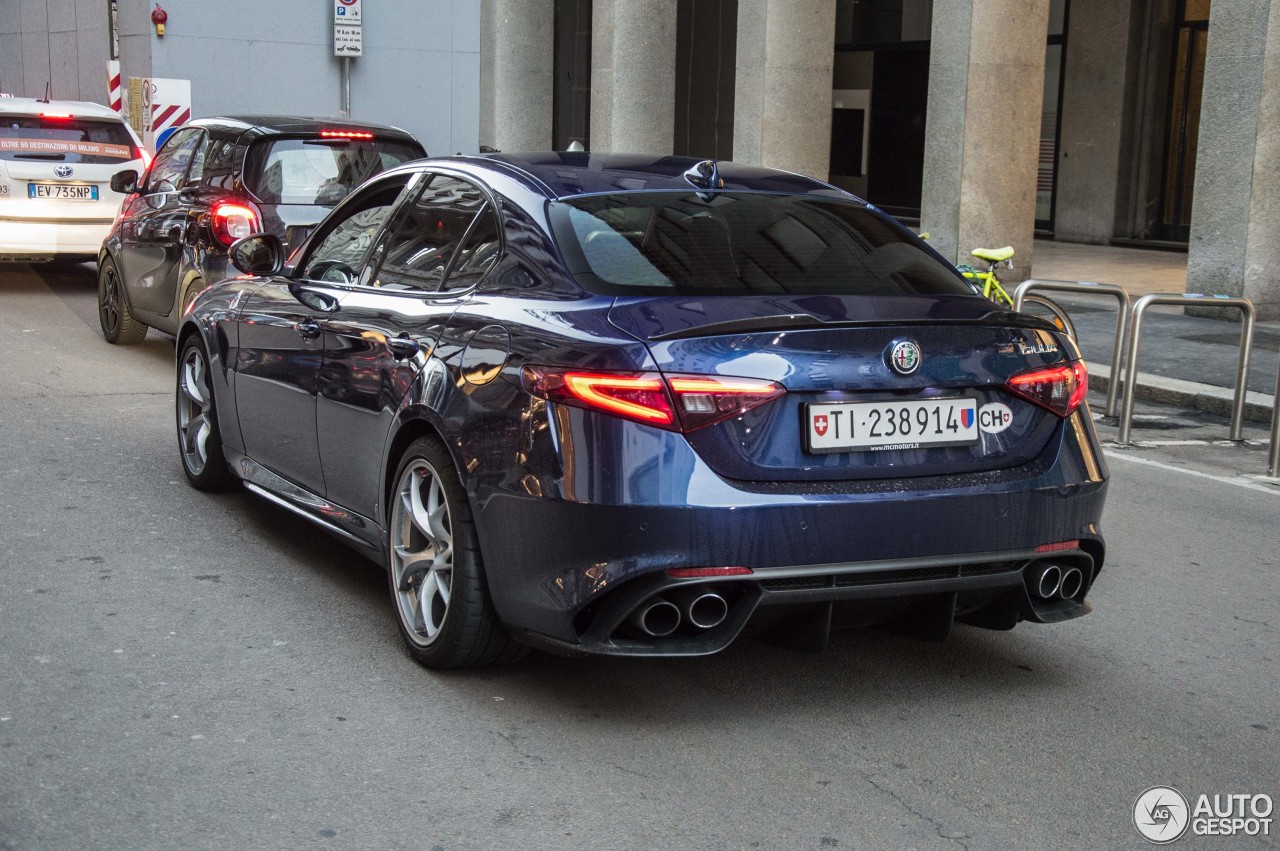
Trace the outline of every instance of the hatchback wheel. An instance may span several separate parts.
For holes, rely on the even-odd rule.
[[[522,654],[524,647],[512,639],[499,623],[488,594],[478,540],[466,496],[446,450],[437,440],[422,438],[412,443],[399,463],[391,496],[388,550],[390,589],[400,631],[412,656],[423,665],[434,668],[453,668],[485,665],[508,661]]]
[[[107,256],[99,267],[98,294],[98,308],[101,327],[104,337],[109,343],[127,345],[139,343],[145,338],[147,327],[132,316],[122,290],[123,284],[113,260]]]
[[[226,464],[219,430],[207,356],[200,338],[194,334],[183,344],[178,361],[176,400],[176,417],[178,444],[185,474],[192,485],[201,490],[211,491],[224,489],[236,481]]]

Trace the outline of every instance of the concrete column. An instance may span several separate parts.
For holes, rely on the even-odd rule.
[[[594,0],[592,8],[592,53],[590,133],[592,150],[670,155],[673,149],[677,0]]]
[[[934,5],[933,14],[921,225],[932,234],[932,245],[950,260],[968,261],[971,248],[1012,245],[1017,253],[1015,270],[1001,278],[1017,282],[1029,276],[1032,260],[1036,183],[1049,0],[953,0]]]
[[[828,179],[831,137],[832,79],[835,31],[835,4],[827,0],[739,0],[734,118],[734,161],[779,168]]]
[[[1116,211],[1130,39],[1131,3],[1127,0],[1071,0],[1064,81],[1054,231],[1059,241],[1105,244],[1116,234]]]
[[[1211,9],[1188,262],[1188,291],[1249,297],[1257,306],[1260,319],[1280,319],[1280,142],[1280,0],[1238,0],[1232,3],[1215,3]]]
[[[506,152],[548,150],[552,143],[554,52],[554,0],[482,0],[480,60],[480,143]]]

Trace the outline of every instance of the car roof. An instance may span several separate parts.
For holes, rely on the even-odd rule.
[[[412,135],[401,128],[371,122],[342,119],[279,115],[228,115],[201,118],[189,123],[195,126],[206,126],[219,125],[241,130],[253,130],[263,135],[276,134],[302,134],[317,133],[322,130],[361,130],[375,132],[379,135],[417,141]]]
[[[497,153],[453,158],[449,160],[493,167],[532,179],[549,198],[561,198],[590,194],[643,190],[689,190],[698,188],[685,178],[685,173],[704,160],[690,157],[643,154],[577,152],[559,152]],[[827,183],[795,173],[753,165],[717,160],[716,165],[724,190],[776,192],[802,194],[818,192],[848,197],[846,193]]]
[[[5,97],[0,99],[0,115],[37,115],[41,113],[54,112],[69,113],[74,117],[82,117],[98,119],[108,119],[123,122],[122,116],[113,110],[100,104],[82,101],[56,100],[47,101],[30,98]]]

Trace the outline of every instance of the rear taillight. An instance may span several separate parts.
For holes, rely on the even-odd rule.
[[[1006,386],[1014,393],[1063,417],[1068,416],[1079,407],[1086,397],[1088,388],[1087,370],[1083,362],[1073,362],[1035,370],[1015,375],[1009,379]]]
[[[216,239],[222,244],[228,246],[237,240],[259,232],[261,220],[257,210],[242,202],[220,201],[211,206],[211,228]]]
[[[667,380],[676,401],[676,410],[686,431],[692,431],[739,415],[769,402],[786,392],[780,385],[766,380],[701,376],[669,376]]]
[[[533,395],[554,402],[603,412],[668,430],[688,432],[740,415],[786,393],[781,386],[773,382],[755,379],[684,375],[664,376],[658,372],[628,373],[593,372],[531,366],[524,369],[525,388]]]

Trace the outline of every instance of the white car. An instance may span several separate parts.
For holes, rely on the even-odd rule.
[[[47,101],[8,97],[0,99],[0,261],[72,260],[95,259],[125,196],[110,189],[111,176],[124,168],[144,172],[150,159],[137,136],[115,111],[97,104],[74,101]]]

